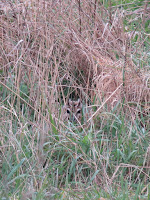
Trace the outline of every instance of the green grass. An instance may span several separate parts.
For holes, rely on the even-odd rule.
[[[2,199],[9,199],[13,198],[20,199],[23,195],[32,196],[32,199],[44,199],[48,198],[55,199],[92,199],[98,199],[101,197],[108,199],[114,198],[117,199],[147,199],[147,196],[145,186],[149,187],[148,173],[149,169],[143,167],[147,156],[150,138],[149,134],[149,130],[144,130],[137,119],[132,123],[124,118],[124,114],[122,111],[119,115],[113,114],[107,116],[101,130],[96,130],[95,127],[80,132],[79,130],[71,131],[63,127],[62,135],[58,135],[52,128],[49,132],[45,143],[43,144],[44,152],[43,152],[41,144],[43,130],[38,127],[30,129],[26,120],[22,121],[22,120],[19,121],[20,127],[16,124],[17,127],[14,127],[16,134],[11,133],[11,124],[5,123],[1,128],[1,133],[3,137],[1,143],[2,148],[1,153],[2,157],[0,194]],[[45,168],[42,167],[47,158]],[[102,185],[107,185],[107,188],[103,189]],[[85,190],[85,186],[89,188],[86,192]],[[98,123],[102,123],[101,119]],[[142,192],[145,188],[146,192]],[[8,128],[6,129],[6,124]]]

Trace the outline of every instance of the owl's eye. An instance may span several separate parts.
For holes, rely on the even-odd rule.
[[[67,113],[70,114],[70,110],[67,109]]]
[[[81,112],[81,110],[79,110],[78,109],[77,114],[80,114]]]

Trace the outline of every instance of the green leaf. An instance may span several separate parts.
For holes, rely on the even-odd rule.
[[[52,130],[54,134],[55,136],[56,134],[56,139],[59,140],[58,133],[56,126],[56,125],[55,121],[54,121],[49,108],[48,107],[49,117],[50,115],[50,120],[52,128]]]
[[[13,175],[20,167],[26,159],[27,158],[23,158],[18,165],[15,166],[11,171],[7,177],[7,180],[9,180]]]
[[[89,186],[96,176],[98,174],[99,170],[97,170],[92,177],[89,182],[88,185]]]

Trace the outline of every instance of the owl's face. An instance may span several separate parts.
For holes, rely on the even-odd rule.
[[[81,122],[82,114],[82,104],[79,98],[77,101],[72,101],[70,98],[67,104],[68,105],[65,105],[63,109],[64,109],[64,118],[70,121],[71,122]]]

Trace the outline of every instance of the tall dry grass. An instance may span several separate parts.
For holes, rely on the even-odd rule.
[[[149,71],[145,70],[149,62],[145,59],[145,65],[141,68],[140,64],[135,64],[131,58],[139,56],[142,60],[145,52],[141,39],[145,36],[145,41],[149,36],[142,32],[133,48],[132,42],[135,32],[125,31],[123,21],[128,15],[135,15],[140,18],[139,14],[143,14],[141,29],[144,25],[144,21],[148,20],[149,14],[148,12],[149,8],[147,3],[143,4],[140,9],[135,12],[126,12],[110,6],[108,10],[99,2],[75,1],[22,1],[18,2],[4,1],[1,4],[1,63],[2,77],[1,82],[6,85],[11,82],[14,91],[13,102],[17,98],[18,104],[22,104],[20,97],[20,85],[26,88],[28,102],[36,110],[43,113],[46,107],[46,100],[52,113],[56,112],[54,104],[58,102],[65,103],[67,98],[81,98],[86,102],[92,102],[95,98],[95,104],[106,102],[109,108],[113,108],[117,101],[121,102],[125,98],[126,102],[131,101],[141,103],[147,108],[150,97],[149,80]],[[37,111],[34,117],[39,116]]]

